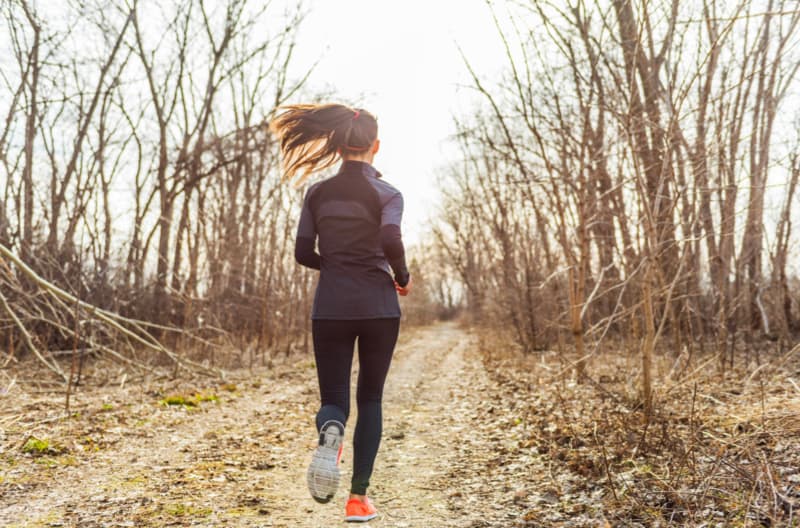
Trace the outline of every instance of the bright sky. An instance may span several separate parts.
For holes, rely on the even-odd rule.
[[[504,65],[502,48],[489,9],[484,0],[408,0],[401,2],[390,0],[311,0],[305,4],[309,12],[300,33],[294,66],[299,71],[320,60],[306,87],[310,91],[334,91],[345,101],[354,101],[378,116],[381,149],[374,163],[385,179],[401,190],[405,198],[404,237],[409,244],[418,241],[430,216],[438,194],[435,183],[437,171],[446,161],[448,136],[454,132],[452,115],[465,113],[474,99],[473,91],[464,87],[468,83],[468,73],[458,51],[459,45],[478,72],[484,75],[500,71]]]
[[[471,84],[467,70],[458,50],[459,45],[475,70],[484,79],[493,80],[506,68],[507,60],[486,0],[305,0],[303,4],[309,13],[301,28],[294,64],[297,76],[319,59],[319,64],[309,80],[306,91],[335,93],[345,102],[354,102],[378,115],[382,147],[374,163],[387,180],[402,191],[405,198],[404,236],[409,243],[418,242],[435,208],[437,196],[436,174],[456,152],[447,146],[447,138],[454,132],[453,115],[466,115],[477,97],[473,89],[465,87]],[[495,2],[501,21],[506,13],[502,2]],[[297,6],[296,0],[283,0],[287,6]]]

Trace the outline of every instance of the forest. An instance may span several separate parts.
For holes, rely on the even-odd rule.
[[[439,169],[435,207],[418,242],[406,248],[415,291],[402,300],[403,328],[386,389],[383,438],[374,497],[386,505],[376,527],[671,526],[800,526],[800,285],[797,183],[800,178],[800,8],[795,0],[499,0],[486,2],[485,38],[501,42],[503,75],[486,76],[459,46],[472,110],[454,116],[450,147],[457,154]],[[297,64],[298,36],[315,3],[285,7],[252,0],[80,0],[57,3],[4,0],[0,6],[0,519],[6,526],[327,526],[330,513],[314,504],[288,507],[290,498],[302,495],[312,410],[318,405],[309,318],[317,275],[294,262],[295,230],[307,183],[287,182],[269,122],[288,103],[338,101],[368,106],[369,99],[312,86],[315,64]]]

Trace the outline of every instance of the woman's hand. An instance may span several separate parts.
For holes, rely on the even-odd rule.
[[[409,280],[408,282],[404,287],[399,285],[395,280],[394,283],[395,288],[399,295],[403,296],[407,296],[409,293],[411,289],[412,284],[412,280],[409,276]]]

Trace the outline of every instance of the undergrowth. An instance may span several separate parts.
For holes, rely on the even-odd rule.
[[[714,362],[695,358],[695,365],[680,370],[689,374],[675,375],[675,358],[666,355],[659,358],[655,412],[648,421],[643,415],[638,386],[638,357],[610,351],[589,360],[586,378],[574,380],[569,359],[552,352],[526,355],[496,352],[509,349],[484,340],[482,348],[485,368],[498,390],[525,403],[515,405],[513,420],[524,428],[517,446],[521,454],[527,450],[543,457],[554,470],[545,487],[557,496],[563,492],[558,480],[600,499],[605,520],[613,526],[800,526],[800,399],[792,381],[792,364],[784,354],[755,369],[744,364],[720,376]],[[534,526],[560,505],[547,501],[526,501],[521,526]],[[542,479],[533,478],[527,485],[542,490]]]

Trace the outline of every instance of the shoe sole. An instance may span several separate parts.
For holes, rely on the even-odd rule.
[[[376,513],[364,516],[349,516],[345,517],[345,521],[348,522],[365,522],[373,519],[377,517],[378,513]]]
[[[329,502],[335,495],[340,479],[340,473],[337,462],[340,448],[344,439],[343,426],[340,422],[330,421],[321,426],[319,444],[314,453],[307,472],[307,483],[310,494],[316,501],[323,504]]]

